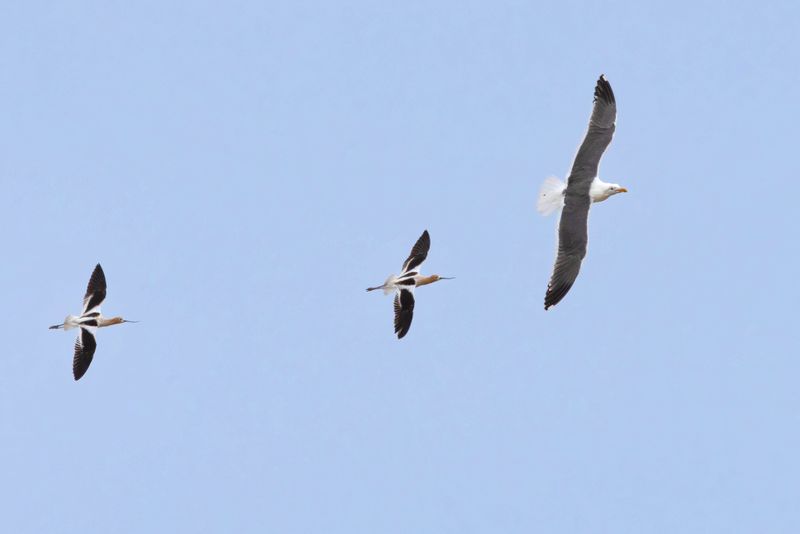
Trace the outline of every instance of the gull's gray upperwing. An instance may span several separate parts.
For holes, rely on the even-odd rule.
[[[588,239],[588,215],[591,204],[590,191],[591,183],[597,175],[601,157],[611,141],[615,129],[616,111],[615,97],[608,81],[601,75],[597,82],[594,94],[594,105],[587,132],[575,158],[565,191],[564,206],[561,214],[558,232],[558,250],[553,272],[547,288],[544,305],[546,310],[561,301],[573,285],[579,273],[582,260],[586,254]]]

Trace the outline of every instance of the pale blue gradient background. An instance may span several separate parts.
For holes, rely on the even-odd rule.
[[[137,2],[4,3],[0,8],[0,170],[4,260],[0,264],[4,306],[0,415],[3,532],[631,533],[800,532],[800,405],[797,316],[800,44],[797,3],[607,2],[419,2],[165,3]],[[548,174],[564,175],[587,124],[595,79],[606,72],[619,102],[618,132],[601,167],[602,176],[632,190],[593,209],[589,255],[577,284],[562,304],[545,314],[541,304],[553,259],[555,218],[543,219],[534,210],[537,188]],[[143,322],[100,331],[95,361],[81,382],[71,380],[72,335],[46,329],[77,310],[92,268],[100,261],[110,285],[104,311]],[[420,289],[412,332],[400,342],[392,334],[391,299],[363,291],[397,269],[424,228],[433,236],[425,271],[458,278]]]

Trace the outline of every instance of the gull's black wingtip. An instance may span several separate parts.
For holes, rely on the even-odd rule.
[[[594,93],[594,102],[597,102],[598,99],[610,104],[615,103],[615,99],[614,94],[609,83],[604,74],[601,74],[598,79],[596,85]]]
[[[558,283],[554,285],[548,285],[544,301],[544,307],[545,311],[559,303],[566,295],[572,287],[573,283]]]

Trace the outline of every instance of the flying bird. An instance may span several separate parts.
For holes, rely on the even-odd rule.
[[[586,254],[588,239],[588,214],[592,202],[600,202],[614,195],[627,192],[626,188],[614,183],[603,182],[598,176],[599,161],[612,139],[615,130],[616,104],[612,89],[605,77],[601,74],[594,91],[594,104],[587,132],[575,158],[566,184],[553,177],[547,178],[541,187],[536,209],[544,216],[563,208],[558,229],[558,240],[557,255],[552,275],[548,284],[544,302],[545,310],[559,303],[571,288],[579,273],[581,263]]]
[[[95,331],[99,328],[127,322],[138,322],[124,319],[120,317],[104,318],[100,312],[100,307],[106,297],[106,280],[101,265],[97,264],[90,278],[83,303],[83,310],[80,316],[67,315],[62,324],[50,326],[49,329],[60,329],[67,330],[78,327],[80,330],[75,343],[73,365],[73,375],[76,382],[84,375],[92,361],[96,348]]]
[[[454,279],[437,275],[424,276],[419,273],[419,267],[426,259],[430,246],[430,236],[426,229],[413,247],[408,257],[403,264],[400,276],[390,275],[381,286],[367,288],[367,292],[382,289],[385,295],[395,292],[394,303],[394,328],[398,338],[402,338],[408,333],[412,320],[415,303],[414,294],[414,288],[441,280]]]

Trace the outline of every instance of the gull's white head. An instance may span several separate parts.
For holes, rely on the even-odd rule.
[[[610,197],[619,193],[625,193],[629,190],[615,183],[608,183],[602,182],[597,178],[592,184],[590,192],[593,202],[600,202],[605,200]]]
[[[628,190],[618,184],[610,184],[609,183],[607,192],[608,190],[607,196],[609,197],[619,193],[624,193],[628,192]]]

